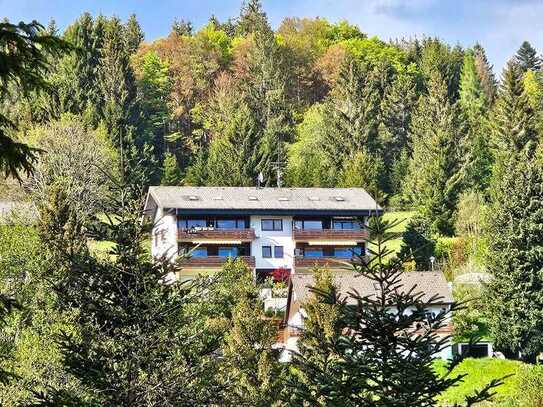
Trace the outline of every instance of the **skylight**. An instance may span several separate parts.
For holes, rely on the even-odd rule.
[[[289,198],[285,197],[279,197],[278,200],[281,201],[289,201]]]
[[[345,200],[344,197],[338,196],[336,196],[335,199],[337,201],[343,201]]]
[[[189,200],[195,201],[199,200],[199,197],[195,195],[191,195],[187,198],[189,198]]]
[[[214,200],[223,200],[223,197],[221,196],[217,196],[212,198]]]
[[[249,196],[248,199],[252,201],[256,201],[259,199],[255,196]]]
[[[309,200],[312,201],[320,201],[320,198],[315,196],[309,196]]]

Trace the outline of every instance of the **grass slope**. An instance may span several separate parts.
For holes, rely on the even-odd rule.
[[[469,375],[458,386],[450,388],[439,397],[439,405],[444,406],[448,406],[463,402],[466,396],[474,393],[476,389],[481,389],[492,380],[511,374],[515,375],[519,368],[523,366],[522,362],[517,361],[488,358],[477,359],[467,358],[459,365],[455,369],[452,374],[455,377],[461,374],[467,373]],[[504,380],[504,384],[496,389],[496,395],[493,400],[493,405],[501,405],[516,394],[517,386],[514,375]],[[439,374],[445,374],[445,361],[436,361],[436,368]]]

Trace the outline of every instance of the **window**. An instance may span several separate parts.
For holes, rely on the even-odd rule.
[[[189,250],[190,255],[193,257],[207,257],[208,255],[207,248],[205,247],[199,247],[195,248],[191,251]]]
[[[181,229],[202,228],[206,227],[208,225],[207,224],[206,220],[202,219],[182,219],[178,220],[178,228]]]
[[[216,228],[219,229],[244,229],[245,227],[245,220],[243,219],[228,219],[224,220],[222,219],[218,219],[216,223]]]
[[[322,230],[323,228],[323,222],[320,220],[295,220],[294,223],[294,228],[298,230],[302,230],[306,229],[311,230]]]
[[[261,229],[264,231],[281,231],[283,230],[282,219],[262,219],[261,224]]]
[[[310,248],[312,249],[307,248],[306,250],[305,248],[305,257],[323,257],[323,249],[321,248]]]
[[[219,247],[218,252],[219,257],[234,257],[238,256],[238,248],[236,247]]]
[[[262,257],[265,258],[271,258],[272,256],[271,246],[262,246]]]
[[[277,258],[283,258],[284,253],[283,246],[274,246],[274,257]]]
[[[362,251],[362,249],[359,245],[354,247],[338,247],[334,248],[334,256],[337,257],[351,258],[357,255],[361,255]]]
[[[333,229],[350,230],[360,230],[360,224],[358,221],[352,220],[334,220],[333,223]]]

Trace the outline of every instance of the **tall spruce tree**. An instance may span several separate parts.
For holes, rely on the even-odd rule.
[[[510,152],[520,152],[529,141],[533,141],[537,139],[537,134],[535,128],[535,117],[534,112],[530,105],[529,100],[524,88],[522,80],[523,74],[517,63],[511,60],[504,69],[502,75],[502,79],[497,100],[494,107],[492,117],[492,130],[493,142],[498,150]]]
[[[474,47],[474,52],[475,66],[484,92],[486,96],[487,103],[491,105],[493,104],[496,96],[497,90],[497,82],[495,76],[493,72],[493,67],[488,61],[485,50],[481,45],[477,43]]]
[[[489,244],[486,264],[489,271],[494,277],[486,286],[484,298],[488,321],[495,348],[501,350],[508,356],[534,363],[536,355],[543,351],[543,293],[541,289],[543,285],[543,232],[541,226],[543,222],[543,157],[541,149],[534,153],[534,143],[529,143],[521,152],[512,154],[506,159],[498,170],[491,192],[491,207],[488,213],[486,233]]]
[[[128,20],[125,25],[125,33],[126,49],[129,54],[135,53],[140,45],[144,39],[144,34],[136,18],[135,14],[131,14]]]
[[[400,177],[396,177],[402,173],[395,171],[402,163],[402,153],[405,152],[409,157],[412,152],[412,147],[410,131],[411,117],[417,101],[416,83],[412,75],[404,74],[400,74],[387,89],[380,105],[380,117],[379,136],[383,160],[387,171],[386,192],[393,193],[399,192],[398,189],[403,181]]]
[[[378,152],[378,120],[379,104],[378,79],[369,65],[363,62],[354,59],[344,63],[334,91],[325,103],[323,122],[325,126],[325,134],[322,141],[322,150],[337,170],[341,170],[358,152],[365,151],[371,154]]]
[[[449,310],[445,310],[428,319],[426,313],[429,305],[439,300],[439,296],[425,297],[419,288],[402,287],[401,278],[408,257],[389,258],[391,251],[386,247],[398,235],[390,231],[397,223],[384,221],[381,217],[371,219],[369,227],[372,244],[372,257],[369,262],[357,260],[351,266],[360,277],[369,279],[376,289],[375,294],[364,294],[353,291],[341,295],[333,284],[327,282],[326,289],[315,287],[310,289],[318,295],[317,307],[310,306],[300,343],[300,351],[292,357],[292,377],[286,385],[292,390],[288,405],[299,406],[435,406],[435,397],[466,378],[462,375],[440,375],[434,370],[435,357],[447,344],[449,338],[440,337],[436,331],[447,324],[448,317],[457,307],[454,303]],[[496,379],[472,396],[467,397],[466,404],[471,405],[491,397],[491,389],[501,384]],[[462,358],[456,358],[447,364],[448,372],[452,370]]]
[[[521,45],[515,56],[515,60],[523,73],[529,70],[538,71],[541,67],[541,62],[539,57],[537,56],[537,52],[528,41],[524,41]]]
[[[489,104],[476,68],[474,53],[470,49],[465,55],[460,84],[460,89],[459,106],[466,119],[467,140],[465,146],[465,152],[467,164],[464,176],[464,185],[475,190],[482,191],[486,189],[490,181],[492,158],[487,134],[488,132],[487,115]]]
[[[242,36],[264,30],[269,29],[269,25],[266,14],[263,10],[260,0],[244,0],[241,9],[239,18],[238,18],[236,30],[237,34]]]
[[[448,99],[446,84],[437,72],[430,79],[428,86],[428,94],[421,98],[413,116],[412,128],[413,138],[413,155],[409,165],[409,170],[404,187],[404,194],[407,200],[412,202],[424,219],[431,223],[433,232],[449,235],[453,234],[453,216],[461,186],[463,174],[463,159],[462,154],[464,142],[463,126],[456,104],[452,105]]]

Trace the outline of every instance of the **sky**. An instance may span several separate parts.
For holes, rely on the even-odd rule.
[[[262,0],[263,5],[273,26],[277,27],[285,17],[324,17],[331,21],[345,19],[354,24],[370,36],[377,36],[384,40],[425,35],[438,37],[454,45],[459,44],[468,47],[479,41],[485,48],[489,59],[498,75],[509,58],[513,55],[524,40],[528,40],[539,52],[543,51],[543,0]],[[0,0],[0,12],[11,21],[27,21],[35,19],[45,24],[53,17],[61,30],[86,10],[93,14],[116,15],[124,19],[135,13],[148,41],[167,35],[174,18],[190,20],[196,28],[205,24],[212,13],[222,20],[239,15],[240,0],[47,0]]]

